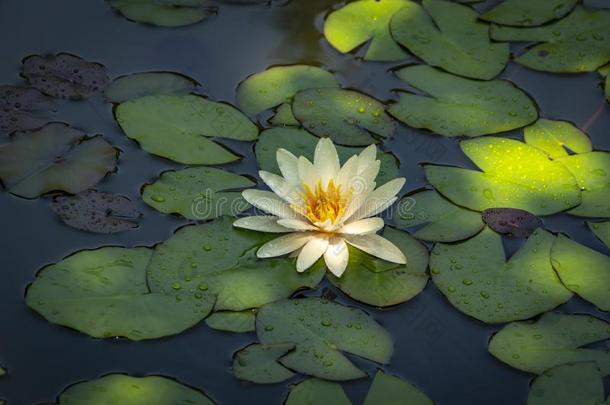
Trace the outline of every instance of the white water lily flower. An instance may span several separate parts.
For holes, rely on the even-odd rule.
[[[397,199],[396,195],[406,182],[404,178],[394,179],[376,189],[375,181],[380,169],[380,161],[376,159],[377,150],[375,145],[369,146],[358,155],[352,156],[342,167],[335,147],[331,139],[323,138],[316,145],[313,163],[302,156],[298,158],[286,149],[277,150],[277,160],[282,176],[263,171],[259,172],[260,176],[273,192],[251,189],[243,191],[243,196],[249,203],[271,215],[246,217],[235,221],[233,226],[263,232],[288,233],[263,245],[257,252],[258,258],[270,258],[298,251],[297,271],[303,272],[323,256],[328,269],[339,278],[348,266],[349,255],[346,243],[367,253],[390,262],[406,264],[406,256],[391,242],[375,233],[384,227],[384,220],[375,216],[391,206]]]

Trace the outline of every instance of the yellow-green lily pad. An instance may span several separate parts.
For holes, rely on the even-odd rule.
[[[196,81],[188,77],[178,73],[168,72],[145,72],[122,76],[114,80],[106,89],[104,93],[106,100],[113,103],[121,103],[126,101],[148,96],[157,95],[186,95],[192,93],[198,85]]]
[[[118,11],[128,19],[136,22],[154,25],[164,27],[178,27],[191,25],[199,22],[214,14],[214,9],[205,6],[209,4],[208,0],[107,0],[110,6]]]
[[[569,122],[544,119],[541,118],[532,125],[524,128],[524,136],[525,142],[546,152],[550,157],[555,158],[564,157],[569,155],[568,150],[578,154],[592,152],[592,146],[590,138],[582,131]]]
[[[589,227],[593,232],[604,244],[610,248],[610,220],[605,222],[587,222]]]

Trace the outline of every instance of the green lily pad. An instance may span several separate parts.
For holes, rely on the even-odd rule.
[[[468,136],[472,137],[503,132],[523,127],[535,121],[538,115],[534,102],[521,90],[505,80],[480,81],[460,77],[423,65],[405,67],[397,72],[398,77],[410,85],[427,94],[421,95],[400,91],[398,101],[390,106],[388,113],[411,127],[428,129],[437,134],[450,137],[457,136]]]
[[[550,310],[572,298],[572,293],[563,286],[551,264],[551,249],[555,239],[553,235],[541,229],[533,233],[522,248],[506,262],[501,236],[486,227],[482,232],[467,241],[457,244],[436,244],[433,249],[430,261],[430,267],[434,283],[453,305],[459,310],[486,323],[499,323],[525,319]]]
[[[321,137],[328,137],[337,143],[347,145],[368,145],[376,142],[377,138],[388,138],[394,133],[395,127],[394,121],[385,113],[385,107],[382,103],[371,97],[356,91],[330,88],[304,90],[296,94],[293,103],[293,112],[298,121],[311,132]]]
[[[216,312],[209,316],[205,321],[208,326],[213,329],[229,332],[240,333],[249,332],[253,332],[256,330],[255,326],[256,312],[252,310],[247,310],[238,312],[228,311],[222,311]]]
[[[214,405],[212,401],[202,393],[168,378],[158,376],[136,377],[120,374],[110,374],[98,379],[72,385],[59,396],[58,405],[103,405],[114,404],[147,405],[188,404],[195,405]]]
[[[168,295],[151,292],[146,282],[146,267],[152,255],[152,250],[147,248],[131,248],[106,247],[101,249],[78,252],[57,263],[43,269],[28,288],[26,298],[27,305],[39,313],[52,323],[70,327],[84,333],[97,338],[126,337],[132,340],[152,339],[179,333],[195,325],[208,315],[214,304],[213,295],[203,295],[196,300],[185,299],[175,291]]]
[[[386,374],[381,371],[378,371],[364,402],[363,405],[375,405],[379,404],[394,405],[404,404],[415,405],[433,405],[433,403],[424,393],[408,382],[398,377]]]
[[[610,61],[610,10],[598,9],[588,9],[578,5],[568,16],[554,23],[534,28],[523,28],[492,26],[491,33],[492,38],[499,41],[533,41],[541,43],[527,49],[525,53],[515,58],[516,62],[532,69],[557,73],[574,73],[594,71]]]
[[[408,54],[392,39],[389,26],[391,19],[397,11],[410,4],[409,0],[361,0],[354,1],[335,11],[331,12],[325,22],[324,29],[324,34],[329,43],[340,52],[348,53],[370,41],[364,57],[365,60],[380,61],[392,61],[404,59]]]
[[[237,352],[234,359],[233,366],[234,373],[236,378],[260,384],[269,384],[281,382],[291,378],[296,375],[276,361],[296,347],[291,343],[277,343],[275,344],[253,344]]]
[[[503,25],[527,27],[538,26],[554,20],[562,18],[572,10],[578,2],[578,0],[506,0],[479,16],[481,19]]]
[[[307,89],[333,87],[340,87],[332,73],[318,67],[305,65],[292,65],[290,66],[276,66],[248,77],[238,86],[236,97],[239,108],[250,116],[254,116],[274,107],[281,106],[280,110],[274,119],[279,123],[287,124],[293,118],[291,107],[292,99],[299,91]]]
[[[548,370],[536,378],[531,385],[528,396],[527,405],[547,405],[604,404],[604,384],[597,365],[593,362],[581,362],[560,365]]]
[[[610,63],[605,65],[598,69],[598,73],[604,78],[605,78],[604,85],[603,85],[605,92],[607,100],[610,101],[610,73],[609,75],[610,69]]]
[[[553,266],[566,287],[586,300],[592,303],[602,310],[606,311],[610,311],[610,257],[573,241],[564,235],[559,235],[553,247],[551,257]]]
[[[127,136],[139,142],[141,147],[148,152],[183,164],[220,164],[238,160],[239,157],[222,146],[207,138],[216,137],[247,141],[255,140],[258,136],[258,128],[242,113],[230,105],[211,101],[203,97],[195,95],[172,96],[160,95],[137,98],[120,104],[115,108],[115,118]]]
[[[534,124],[524,129],[524,138],[526,143],[545,151],[551,158],[556,158],[568,156],[568,150],[578,154],[592,151],[591,141],[586,134],[569,122],[544,119],[541,118]]]
[[[344,405],[353,405],[347,396],[340,384],[315,378],[310,378],[303,381],[291,388],[284,405],[319,405],[323,404]]]
[[[154,25],[164,27],[178,27],[191,25],[204,20],[214,13],[214,9],[202,7],[209,4],[208,0],[107,0],[110,6],[118,11],[128,19],[136,22]]]
[[[264,306],[258,312],[256,324],[259,341],[264,344],[283,343],[295,343],[295,350],[280,359],[280,363],[292,370],[328,380],[347,380],[365,377],[365,373],[354,365],[342,352],[348,353],[383,364],[389,363],[393,350],[393,343],[390,334],[363,311],[316,298],[308,298],[278,301]]]
[[[481,231],[484,226],[480,213],[456,206],[433,190],[424,190],[406,197],[398,203],[398,207],[393,216],[394,223],[401,228],[408,228],[423,225],[412,235],[418,239],[439,242],[453,242],[466,239]]]
[[[278,107],[275,114],[269,121],[270,124],[276,126],[300,126],[299,122],[294,115],[292,111],[292,104],[284,103]]]
[[[595,223],[591,222],[587,222],[589,227],[594,233],[604,244],[610,248],[610,221],[605,221],[607,222]]]
[[[568,212],[572,215],[587,217],[602,217],[606,218],[610,217],[610,153],[606,152],[596,151],[595,152],[585,153],[559,158],[556,161],[563,165],[573,174],[576,179],[578,184],[582,191],[582,203]]]
[[[52,123],[38,130],[27,132],[17,132],[12,134],[9,142],[0,146],[0,179],[10,193],[27,198],[34,198],[53,191],[65,191],[74,195],[93,186],[117,168],[118,151],[100,136],[88,138],[85,134],[64,124]]]
[[[278,174],[280,173],[276,158],[276,153],[279,148],[283,148],[291,152],[296,156],[304,156],[311,161],[313,160],[314,151],[319,138],[302,129],[290,128],[272,128],[262,132],[259,140],[256,144],[255,149],[256,158],[261,170],[267,171]],[[381,161],[381,165],[379,174],[376,181],[378,187],[393,179],[399,177],[398,167],[399,163],[395,156],[390,153],[384,152],[378,152],[377,158]],[[344,164],[351,155],[360,153],[363,149],[358,147],[348,147],[337,145],[336,147],[341,163]]]
[[[586,315],[569,315],[554,313],[543,314],[538,321],[517,322],[509,324],[492,337],[489,347],[490,353],[501,361],[517,369],[537,374],[541,374],[546,370],[561,364],[572,362],[595,361],[604,376],[610,374],[610,352],[584,348],[580,348],[591,343],[610,338],[610,324],[602,320]]]
[[[442,0],[423,0],[422,5],[410,1],[392,18],[391,31],[395,40],[429,65],[440,67],[447,71],[455,74],[472,78],[489,80],[498,75],[504,68],[509,58],[509,46],[505,43],[492,43],[489,38],[489,25],[478,21],[478,14],[470,7]]]
[[[426,286],[428,279],[427,269],[428,263],[428,252],[426,248],[408,234],[388,227],[384,231],[383,236],[399,248],[407,258],[407,265],[395,265],[383,271],[370,270],[370,268],[379,268],[376,264],[368,265],[362,261],[384,261],[376,259],[369,255],[360,255],[353,257],[350,250],[350,262],[345,273],[339,278],[329,273],[327,279],[346,294],[356,300],[373,306],[385,307],[402,303],[407,301],[419,294]],[[389,265],[394,263],[384,262]]]
[[[496,137],[486,137],[461,142],[460,146],[463,151],[482,171],[451,167],[427,165],[425,169],[427,179],[438,191],[454,203],[479,212],[489,208],[518,208],[536,215],[549,215],[571,208],[581,203],[581,191],[576,179],[563,163],[550,160],[544,151],[516,140]]]
[[[0,367],[0,377],[6,375],[7,373],[7,372],[4,368]]]
[[[325,269],[323,265],[317,264],[305,273],[296,272],[295,259],[288,258],[256,260],[255,252],[260,245],[271,239],[273,235],[233,228],[233,218],[223,217],[217,220],[203,224],[181,228],[175,235],[162,244],[156,246],[147,271],[148,281],[153,291],[170,294],[179,291],[195,295],[205,292],[210,292],[216,296],[215,310],[240,311],[259,307],[267,303],[290,297],[298,289],[316,287],[324,277]]]
[[[165,214],[175,213],[192,220],[204,220],[213,219],[223,215],[230,215],[234,216],[248,209],[250,205],[243,199],[239,190],[255,186],[255,182],[246,177],[237,175],[222,169],[198,167],[174,171],[164,172],[156,182],[146,185],[142,188],[142,198],[148,205]]]
[[[167,72],[147,72],[143,73],[137,73],[119,77],[112,82],[106,89],[104,93],[106,100],[113,103],[120,103],[143,97],[157,95],[186,95],[192,93],[198,85],[196,81],[186,76],[177,73]]]

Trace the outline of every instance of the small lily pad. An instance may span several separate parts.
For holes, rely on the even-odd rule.
[[[115,108],[115,118],[127,136],[139,142],[141,147],[148,152],[183,164],[220,164],[238,160],[239,157],[224,147],[207,138],[216,137],[247,141],[255,140],[258,136],[258,128],[242,113],[230,105],[211,101],[203,97],[195,95],[172,96],[161,95],[137,98],[120,104]]]
[[[324,34],[329,43],[340,52],[347,53],[370,41],[364,57],[365,60],[380,61],[392,61],[404,59],[408,54],[392,39],[389,26],[391,19],[397,11],[410,4],[409,0],[357,0],[349,3],[341,8],[330,13],[325,21]]]
[[[557,22],[534,28],[524,28],[492,26],[491,33],[492,38],[499,41],[533,41],[541,43],[527,49],[525,53],[515,58],[516,62],[532,69],[557,73],[574,73],[594,71],[610,61],[610,10],[598,9],[589,9],[578,5],[572,13]]]
[[[0,367],[0,377],[1,377],[7,374],[7,372],[4,368]]]
[[[339,383],[327,381],[315,378],[310,378],[303,381],[291,388],[284,405],[319,405],[323,404],[344,405],[352,405],[352,403]]]
[[[532,383],[528,396],[527,405],[549,405],[604,404],[604,387],[603,380],[597,365],[593,362],[581,362],[564,364],[554,367],[546,371],[535,379]]]
[[[564,235],[559,235],[553,247],[551,257],[553,266],[566,287],[586,300],[592,303],[603,311],[610,311],[610,257],[573,241]]]
[[[523,127],[535,121],[538,115],[534,102],[521,90],[508,81],[503,80],[481,81],[464,78],[440,71],[429,66],[419,65],[404,68],[395,72],[402,81],[427,94],[421,95],[400,91],[398,101],[390,106],[388,110],[390,114],[411,127],[428,129],[437,134],[445,136],[468,136],[472,137],[503,132]]]
[[[376,374],[370,389],[363,404],[363,405],[392,404],[398,405],[402,403],[412,405],[433,405],[432,400],[410,383],[398,377],[386,374],[379,370]]]
[[[342,305],[316,298],[304,298],[279,301],[263,306],[258,312],[256,324],[259,341],[264,344],[285,343],[295,343],[295,350],[280,359],[280,363],[292,370],[317,377],[332,380],[347,380],[365,377],[365,373],[354,365],[342,352],[348,353],[383,364],[389,363],[393,350],[393,343],[390,334],[364,312],[358,309],[346,307]]]
[[[604,244],[610,248],[610,221],[605,222],[599,222],[601,223],[593,222],[587,222],[588,226],[594,233]]]
[[[255,325],[256,311],[252,310],[245,310],[236,312],[230,311],[218,311],[209,316],[205,321],[208,326],[213,329],[229,332],[239,333],[250,332],[254,332],[256,329]]]
[[[12,132],[18,130],[29,130],[38,128],[43,126],[49,121],[36,113],[49,109],[53,106],[51,100],[36,89],[2,85],[0,88],[0,131]]]
[[[171,379],[158,376],[136,377],[120,374],[110,374],[98,379],[79,383],[69,387],[59,396],[58,405],[99,405],[114,404],[149,405],[187,404],[194,405],[211,405],[215,403],[199,391],[179,383]]]
[[[292,109],[292,104],[284,103],[277,108],[275,114],[269,121],[270,124],[276,126],[300,126],[299,122],[294,116]]]
[[[447,71],[455,74],[472,78],[489,80],[498,75],[504,68],[509,58],[509,44],[491,42],[489,38],[489,25],[479,21],[477,12],[470,7],[442,0],[423,0],[422,5],[414,2],[409,2],[392,18],[391,29],[392,35],[397,42],[407,48],[428,65],[440,67]]]
[[[67,326],[94,337],[103,338],[125,337],[133,340],[152,339],[177,334],[195,325],[209,314],[214,304],[213,296],[209,294],[203,295],[197,300],[185,299],[176,292],[167,295],[150,291],[146,281],[146,267],[154,251],[147,248],[130,248],[107,247],[101,249],[78,252],[57,263],[44,268],[28,288],[26,296],[27,305],[39,313],[52,323]]]
[[[292,378],[295,374],[280,364],[277,360],[295,348],[295,345],[291,343],[277,343],[275,344],[257,344],[251,345],[237,352],[234,359],[233,366],[234,373],[236,378],[260,384],[269,384],[281,382],[286,380]]]
[[[580,347],[610,338],[610,324],[602,320],[586,315],[570,315],[554,313],[543,314],[538,321],[517,322],[509,324],[492,337],[489,347],[490,353],[501,361],[517,369],[537,374],[541,374],[552,367],[571,362],[595,361],[604,376],[610,375],[610,352]]]
[[[539,119],[536,123],[525,128],[524,133],[525,142],[546,152],[550,157],[555,158],[563,157],[569,155],[568,150],[577,153],[586,153],[592,151],[591,141],[587,135],[569,122],[544,119]]]
[[[119,77],[112,82],[106,89],[104,93],[106,100],[113,103],[119,103],[143,97],[157,95],[186,95],[192,93],[198,85],[196,81],[186,76],[177,73],[167,72],[148,72],[144,73],[137,73]]]
[[[296,94],[293,103],[293,112],[298,121],[309,131],[321,137],[328,137],[337,143],[347,145],[368,145],[375,142],[377,138],[388,138],[395,132],[395,123],[385,112],[385,107],[382,103],[371,97],[356,91],[330,88],[304,90]]]
[[[453,204],[433,190],[424,190],[406,197],[398,203],[398,207],[393,216],[394,223],[401,228],[407,228],[422,225],[413,235],[417,239],[440,242],[453,242],[466,239],[481,231],[485,225],[479,212],[472,211]]]
[[[24,58],[22,74],[31,86],[50,96],[57,98],[76,100],[89,98],[105,89],[109,81],[103,65],[85,60],[77,56],[65,53],[55,55],[43,56],[35,55]]]
[[[154,25],[164,27],[178,27],[191,25],[199,22],[214,14],[214,9],[209,7],[203,7],[210,3],[208,0],[108,0],[109,5],[121,13],[128,19],[136,22]]]
[[[499,207],[516,208],[528,211],[535,215],[548,215],[563,211],[581,204],[581,192],[577,180],[562,162],[550,160],[546,153],[539,149],[516,140],[496,137],[486,137],[461,142],[460,146],[463,151],[482,171],[433,165],[425,166],[426,178],[437,190],[455,204],[477,211]],[[585,156],[582,154],[568,157]]]
[[[535,230],[542,226],[541,219],[525,210],[510,208],[490,208],[483,211],[482,216],[483,221],[492,229],[497,232],[503,234],[508,234],[514,237],[521,238],[529,237]]]
[[[174,213],[193,220],[207,220],[216,218],[223,215],[230,215],[235,216],[251,207],[243,198],[239,190],[255,186],[255,182],[246,177],[237,175],[221,169],[199,167],[165,172],[154,183],[145,185],[142,190],[142,198],[148,205],[165,214]]]
[[[555,239],[553,235],[541,229],[533,233],[524,246],[506,262],[501,236],[487,228],[476,236],[464,242],[456,244],[435,244],[430,261],[430,267],[434,283],[455,307],[468,315],[487,323],[499,323],[525,319],[550,310],[572,298],[572,293],[563,286],[551,264],[551,248]]]
[[[76,194],[93,186],[108,174],[116,169],[118,151],[100,136],[89,138],[82,132],[64,124],[52,123],[38,130],[27,132],[16,132],[11,135],[10,142],[0,145],[0,178],[7,190],[13,194],[27,198],[34,198],[53,191],[65,191],[69,193]]]
[[[579,1],[577,0],[505,0],[480,16],[481,19],[503,25],[527,27],[538,26],[563,17],[571,11]]]
[[[133,203],[126,197],[120,195],[92,190],[91,189],[74,196],[65,196],[61,195],[54,197],[51,206],[53,210],[60,218],[63,222],[72,227],[89,232],[100,233],[115,233],[133,229],[138,227],[137,220],[141,215]]]

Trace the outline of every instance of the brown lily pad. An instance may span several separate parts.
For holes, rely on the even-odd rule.
[[[0,86],[0,87],[0,132],[9,132],[17,130],[25,130],[38,128],[46,124],[48,120],[35,114],[36,112],[50,109],[53,101],[34,88],[28,88],[5,85]]]
[[[495,231],[502,234],[509,234],[515,237],[524,238],[530,235],[543,224],[540,218],[525,210],[510,208],[491,208],[483,211],[482,216],[483,221],[491,228]]]

